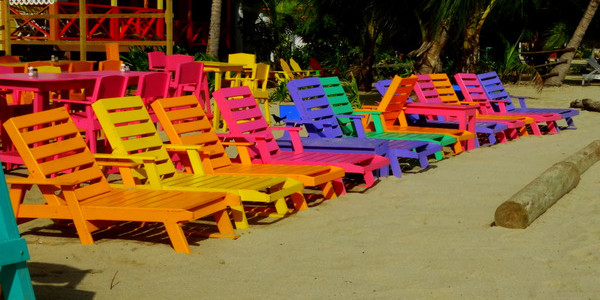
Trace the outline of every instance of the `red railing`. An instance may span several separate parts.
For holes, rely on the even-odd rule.
[[[100,40],[117,41],[138,40],[142,39],[151,40],[165,40],[164,18],[148,17],[148,14],[161,14],[164,10],[146,8],[87,4],[85,13],[92,16],[87,16],[87,40]],[[51,6],[35,6],[37,11],[30,6],[11,6],[12,16],[23,16],[14,19],[17,24],[15,30],[10,35],[12,40],[43,39],[50,39],[54,36],[56,40],[78,40],[80,27],[79,20],[79,5],[75,3],[66,3],[56,2],[56,7],[58,18],[50,19],[41,16],[49,14]],[[50,24],[54,20],[58,20],[57,34],[53,35]],[[101,17],[97,15],[114,15],[123,13],[129,17],[113,18]],[[141,17],[131,16],[139,14],[145,14]],[[64,15],[69,17],[59,17]]]

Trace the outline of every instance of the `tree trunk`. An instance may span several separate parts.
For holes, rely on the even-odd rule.
[[[442,72],[442,63],[440,57],[443,50],[448,40],[448,27],[446,22],[443,22],[439,29],[437,36],[433,37],[433,41],[427,40],[423,42],[420,48],[410,53],[409,56],[413,56],[417,58],[414,65],[415,74],[430,74]]]
[[[467,30],[462,50],[462,55],[460,65],[460,72],[465,73],[475,73],[477,70],[477,66],[479,58],[479,34],[476,34],[474,30]]]
[[[565,48],[571,48],[576,49],[579,47],[587,29],[592,20],[595,13],[600,3],[600,0],[591,0],[571,39]],[[568,71],[575,53],[575,51],[565,52],[560,56],[559,61],[565,61],[565,63],[559,64],[552,69],[549,74],[552,77],[548,77],[544,82],[544,86],[561,86]]]
[[[462,55],[459,60],[458,69],[464,73],[475,73],[477,70],[477,66],[479,58],[479,48],[480,34],[485,21],[496,3],[496,0],[491,0],[484,10],[480,11],[478,3],[476,6],[473,13],[467,24],[464,39],[462,51]]]
[[[214,58],[218,58],[219,47],[220,37],[220,28],[221,14],[222,0],[213,0],[211,8],[211,17],[210,22],[208,42],[207,49],[207,53]]]

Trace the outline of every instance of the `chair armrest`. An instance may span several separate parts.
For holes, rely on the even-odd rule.
[[[383,112],[379,111],[366,110],[360,109],[354,109],[354,114],[364,114],[375,115],[379,115]]]
[[[333,116],[336,116],[334,117],[341,118],[357,119],[361,119],[364,118],[364,115],[357,115],[355,114],[351,115],[347,115],[343,114],[345,115],[340,114],[340,115],[337,114]]]
[[[248,147],[256,145],[256,142],[238,142],[233,141],[229,142],[222,142],[221,141],[222,145],[229,146],[235,146],[238,152],[239,157],[242,164],[251,164],[251,159],[249,153]]]
[[[138,183],[133,174],[132,170],[140,166],[146,171],[146,178],[150,186],[155,189],[161,189],[161,181],[156,164],[156,157],[139,155],[141,156],[96,153],[94,156],[98,162],[98,160],[103,161],[98,165],[113,166],[118,167],[121,175],[124,186],[129,187],[135,187]],[[126,161],[124,162],[117,162],[119,161]]]
[[[510,98],[514,99],[518,99],[520,104],[520,107],[523,108],[527,108],[527,106],[525,100],[526,99],[530,98],[532,97],[524,96],[514,96],[510,95]]]
[[[42,185],[61,186],[65,186],[67,187],[76,185],[79,182],[75,179],[53,178],[33,178],[29,177],[25,178],[21,177],[6,177],[6,184],[25,185]]]
[[[336,118],[349,118],[354,124],[355,132],[357,136],[358,137],[362,138],[366,137],[363,124],[362,123],[362,119],[366,116],[362,115],[355,115],[357,114],[349,115],[336,115],[338,114],[334,115]]]
[[[220,133],[222,134],[217,134],[219,138],[223,139],[229,139],[238,140],[240,139],[244,141],[243,143],[254,143],[258,150],[260,158],[264,163],[270,163],[271,159],[271,154],[267,147],[266,140],[266,135],[262,134],[247,134],[239,135],[228,133]],[[244,163],[251,163],[249,153],[245,152],[247,153],[244,154],[240,153],[240,159]],[[247,155],[249,155],[245,158],[241,155]]]
[[[489,100],[490,103],[495,104],[498,106],[500,112],[504,113],[507,112],[506,108],[506,104],[509,102],[505,100]]]

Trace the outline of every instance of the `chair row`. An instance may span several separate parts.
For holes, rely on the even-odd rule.
[[[488,106],[481,100],[475,105],[406,104],[411,93],[418,86],[418,94],[432,94],[426,87],[433,84],[435,91],[443,91],[446,86],[430,78],[413,76],[409,78],[396,77],[389,82],[379,105],[352,111],[337,78],[306,78],[288,82],[288,87],[301,117],[297,120],[287,120],[289,125],[303,124],[309,133],[309,138],[300,138],[298,127],[269,127],[248,86],[224,88],[214,92],[213,96],[229,127],[228,134],[216,134],[196,95],[157,99],[149,104],[170,142],[164,145],[141,96],[99,99],[91,105],[111,147],[113,153],[93,156],[65,107],[10,119],[5,126],[31,174],[27,179],[9,179],[12,202],[18,218],[39,218],[72,219],[83,243],[93,243],[92,232],[105,226],[107,221],[163,222],[176,251],[189,253],[190,249],[182,230],[182,224],[212,214],[221,233],[228,236],[234,235],[226,210],[231,210],[236,228],[247,227],[246,214],[280,217],[306,208],[306,196],[315,197],[313,188],[319,189],[318,198],[332,199],[344,193],[351,182],[341,177],[352,173],[360,175],[365,186],[373,186],[377,175],[386,176],[390,166],[397,177],[401,175],[398,158],[416,158],[425,168],[430,155],[442,156],[442,150],[455,154],[464,149],[476,133],[458,128],[445,130],[423,126],[409,126],[406,116],[413,113],[423,115],[424,122],[442,121],[440,115],[464,126],[468,123],[457,118],[472,116],[464,111],[473,111],[475,120],[480,108]],[[552,116],[552,123],[561,118],[571,118],[558,111],[542,111],[512,115],[490,113],[490,118],[508,116],[506,122],[530,127],[532,133],[537,116]],[[23,204],[23,194],[33,184],[39,185],[46,200],[44,205]],[[108,184],[99,167],[117,167],[121,175],[122,185]],[[474,84],[458,81],[465,95],[476,94]],[[226,146],[237,146],[238,157],[231,159],[224,150]],[[283,130],[288,133],[278,140],[273,137],[272,130]],[[551,123],[546,123],[546,132],[552,132]],[[470,77],[459,73],[458,80]],[[517,136],[528,132],[516,129]],[[56,193],[58,186],[64,193]],[[535,121],[526,123],[527,117]]]

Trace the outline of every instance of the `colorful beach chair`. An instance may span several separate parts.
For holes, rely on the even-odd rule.
[[[440,142],[445,146],[449,144],[448,141],[452,138],[456,141],[452,145],[454,153],[457,154],[463,151],[463,149],[471,149],[475,147],[475,135],[474,131],[475,127],[475,109],[467,107],[451,107],[442,105],[424,104],[415,103],[411,105],[410,112],[406,104],[409,97],[412,92],[417,80],[416,76],[405,78],[395,76],[388,88],[381,101],[378,105],[363,105],[361,109],[355,109],[355,113],[368,114],[381,118],[382,131],[389,132],[414,133],[425,134],[435,134],[445,136],[447,140]],[[445,114],[458,115],[462,115],[462,126],[472,130],[434,128],[413,126],[409,126],[405,115],[410,113],[429,115],[441,115]],[[373,128],[376,123],[369,124],[371,118],[365,118],[363,122],[368,122],[368,126],[364,126],[369,130],[378,130]],[[425,135],[419,139],[426,139]]]
[[[399,158],[415,158],[419,160],[422,168],[426,168],[429,163],[426,157],[442,151],[441,145],[424,141],[401,139],[402,134],[397,134],[399,139],[390,139],[370,138],[361,131],[361,137],[345,136],[338,121],[338,117],[351,118],[357,119],[356,126],[363,127],[359,119],[363,116],[343,115],[335,115],[329,101],[329,95],[333,97],[343,97],[348,101],[338,77],[321,78],[313,77],[293,80],[287,83],[287,87],[294,102],[300,118],[299,120],[285,120],[289,123],[304,125],[308,133],[308,138],[319,139],[335,139],[338,143],[346,142],[346,148],[359,153],[364,153],[364,145],[376,140],[388,140],[388,150],[384,155],[390,159],[390,166],[394,176],[401,177],[401,169],[399,163]],[[321,82],[327,86],[327,93]],[[375,132],[369,132],[376,136],[380,135]],[[282,144],[278,141],[280,147],[284,148]]]
[[[273,176],[283,176],[293,178],[302,182],[305,187],[319,187],[325,199],[330,199],[345,193],[342,177],[346,174],[343,169],[336,166],[256,164],[251,163],[247,147],[253,143],[240,143],[232,142],[224,143],[220,141],[209,120],[197,99],[193,94],[188,96],[160,99],[155,101],[152,106],[163,129],[172,144],[179,145],[192,145],[203,146],[199,151],[201,156],[204,169],[207,174],[232,175]],[[224,145],[236,147],[238,152],[238,161],[234,164],[225,151]],[[187,159],[184,155],[181,159]]]
[[[480,108],[480,104],[471,102],[460,101],[452,84],[446,73],[440,73],[436,74],[428,74],[429,80],[431,80],[440,100],[445,104],[454,105],[474,105],[478,107],[477,116],[477,120],[499,122],[508,125],[507,133],[507,137],[511,139],[517,138],[520,136],[527,136],[528,134],[526,126],[534,123],[534,119],[526,116],[506,116],[494,114],[484,114],[485,110]]]
[[[123,184],[127,187],[190,191],[213,191],[224,192],[238,195],[245,205],[232,207],[235,212],[234,218],[237,228],[248,228],[246,214],[266,215],[273,217],[282,217],[288,214],[290,210],[286,202],[288,198],[293,202],[293,210],[305,210],[307,206],[302,191],[304,187],[302,183],[290,178],[282,177],[214,175],[206,174],[198,153],[202,146],[182,145],[165,145],[162,140],[140,96],[127,97],[102,99],[92,105],[100,123],[113,150],[112,154],[132,160],[146,162],[146,166],[142,168],[121,168],[121,174],[123,178]],[[177,171],[171,159],[167,148],[181,156],[187,156],[193,173],[188,173]]]
[[[530,124],[533,133],[536,135],[542,134],[541,130],[538,123],[546,124],[547,132],[553,134],[558,133],[558,129],[556,125],[556,121],[562,118],[560,114],[550,113],[535,113],[513,112],[496,112],[492,107],[492,103],[497,102],[505,102],[502,100],[498,101],[489,99],[481,83],[475,74],[467,73],[457,73],[454,77],[462,92],[466,102],[475,102],[480,104],[479,108],[487,115],[516,116],[533,118],[535,122]]]
[[[176,252],[192,253],[182,228],[182,224],[212,215],[222,236],[234,237],[234,231],[227,212],[228,207],[241,205],[238,195],[219,192],[168,191],[163,190],[120,188],[111,187],[74,123],[65,108],[61,107],[9,119],[5,126],[8,133],[29,171],[29,178],[9,178],[11,202],[17,219],[29,219],[42,218],[59,219],[72,221],[82,244],[93,244],[92,232],[118,222],[157,222],[163,224]],[[24,195],[33,185],[37,185],[46,203],[38,204],[24,203]]]
[[[30,258],[26,242],[26,240],[20,237],[10,200],[3,171],[0,170],[0,290],[2,291],[3,299],[12,300],[35,299],[34,292],[32,286],[30,274],[26,262]]]
[[[352,173],[361,175],[367,187],[372,186],[375,182],[374,171],[389,165],[389,159],[378,155],[368,154],[354,154],[327,152],[305,152],[298,133],[302,129],[298,127],[268,127],[264,117],[258,107],[257,103],[248,87],[235,87],[233,88],[225,88],[215,91],[213,95],[222,114],[229,127],[229,134],[223,136],[229,139],[257,143],[249,148],[249,152],[253,163],[262,163],[304,165],[331,165],[343,168],[347,175]],[[289,132],[293,146],[293,151],[287,151],[281,150],[272,134],[271,130],[284,130]]]
[[[528,97],[515,96],[511,96],[504,87],[498,75],[495,71],[479,74],[477,76],[483,88],[487,95],[488,99],[493,100],[492,105],[495,111],[500,112],[531,113],[551,113],[560,114],[567,124],[566,129],[576,129],[573,119],[573,117],[579,115],[579,111],[574,109],[564,108],[535,108],[527,107],[525,99]],[[516,107],[512,101],[514,99],[518,99],[521,107]]]

